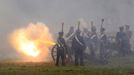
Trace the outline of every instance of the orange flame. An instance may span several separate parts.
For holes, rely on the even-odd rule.
[[[10,41],[12,45],[17,51],[26,56],[29,58],[34,58],[35,61],[35,57],[37,60],[45,60],[46,57],[47,59],[49,52],[49,48],[55,44],[55,43],[50,32],[49,31],[48,27],[45,24],[41,23],[35,23],[37,24],[30,23],[27,27],[18,29],[13,32],[10,37]]]

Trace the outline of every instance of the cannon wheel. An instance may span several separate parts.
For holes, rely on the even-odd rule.
[[[52,48],[51,53],[52,58],[55,64],[56,61],[57,53],[57,46],[55,44]]]
[[[57,53],[57,46],[55,44],[52,48],[51,53],[52,58],[54,62],[55,63],[56,63]],[[65,57],[65,63],[70,64],[68,63],[72,62],[72,60],[70,56],[69,55],[68,53]]]

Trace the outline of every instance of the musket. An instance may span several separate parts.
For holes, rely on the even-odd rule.
[[[104,20],[103,18],[101,21],[101,30],[103,28],[103,24]]]
[[[101,23],[100,32],[101,34],[101,28],[102,30],[103,26],[104,19],[101,19]]]
[[[80,30],[80,21],[78,21],[78,30]]]
[[[62,24],[62,30],[60,31],[64,32],[64,21]]]

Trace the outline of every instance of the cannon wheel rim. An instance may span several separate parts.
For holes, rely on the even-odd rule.
[[[55,63],[56,61],[56,60],[57,54],[56,56],[57,52],[57,48],[56,50],[57,46],[55,44],[52,48],[51,53],[52,58]]]

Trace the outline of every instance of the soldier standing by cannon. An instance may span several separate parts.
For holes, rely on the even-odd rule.
[[[82,66],[84,65],[84,60],[83,56],[85,47],[85,44],[83,38],[80,34],[81,34],[81,32],[79,28],[80,24],[80,21],[78,24],[78,31],[77,29],[76,34],[73,39],[72,44],[72,49],[74,50],[75,56],[75,65],[78,66],[80,64]],[[80,59],[80,63],[79,62]]]
[[[57,53],[56,62],[56,66],[59,66],[59,61],[61,57],[62,65],[63,67],[65,65],[65,61],[67,49],[65,41],[63,37],[64,34],[63,29],[63,24],[65,23],[62,23],[62,32],[59,32],[59,38],[58,36],[56,47],[57,45]]]

